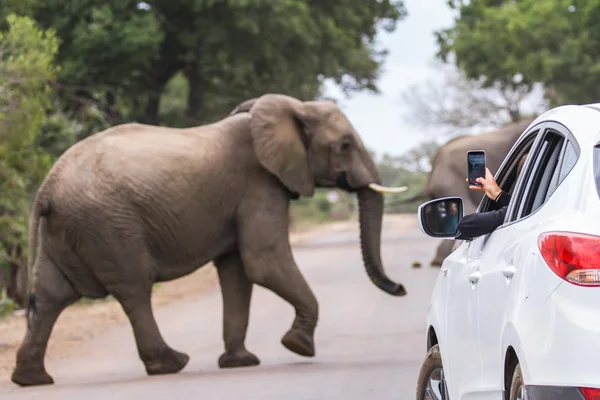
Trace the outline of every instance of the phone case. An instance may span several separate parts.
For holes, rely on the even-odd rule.
[[[471,175],[470,160],[471,159],[470,155],[473,154],[478,153],[483,155],[483,163],[477,164],[482,166],[479,167],[480,170],[478,174],[477,173],[477,177],[485,177],[486,160],[486,156],[485,151],[481,150],[472,150],[474,151],[469,151],[467,154],[467,175],[470,180]],[[479,186],[483,186],[479,183],[475,182],[468,182],[469,185]]]

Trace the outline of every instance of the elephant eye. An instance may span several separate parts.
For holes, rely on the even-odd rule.
[[[340,149],[342,152],[346,152],[350,149],[351,145],[351,143],[347,141],[346,141],[342,143],[341,142]]]

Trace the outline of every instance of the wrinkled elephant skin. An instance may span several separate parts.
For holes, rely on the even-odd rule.
[[[245,101],[224,119],[213,124],[183,129],[134,124],[116,126],[86,138],[66,151],[55,164],[38,191],[31,211],[29,247],[38,250],[29,262],[33,285],[27,313],[27,331],[18,353],[11,381],[23,386],[54,383],[44,366],[46,347],[53,325],[63,309],[82,297],[101,298],[111,294],[119,301],[132,326],[139,356],[149,375],[175,373],[183,369],[190,357],[173,349],[164,341],[152,313],[151,293],[154,282],[177,279],[212,261],[216,267],[222,292],[224,352],[217,361],[221,368],[259,365],[259,358],[246,349],[245,343],[253,285],[258,284],[272,291],[295,307],[295,319],[281,341],[286,348],[300,355],[310,357],[315,355],[314,333],[318,319],[318,301],[294,261],[289,240],[289,204],[292,199],[313,196],[316,187],[335,187],[357,193],[361,212],[360,225],[363,259],[367,274],[375,286],[392,295],[402,296],[407,293],[402,285],[392,282],[385,274],[380,255],[380,242],[383,202],[378,172],[360,138],[344,114],[331,102],[302,102],[286,95],[268,94]]]

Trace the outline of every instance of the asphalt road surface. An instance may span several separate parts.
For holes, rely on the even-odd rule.
[[[393,297],[380,291],[369,281],[362,264],[358,235],[358,227],[315,237],[294,247],[295,258],[320,302],[320,319],[316,331],[316,357],[305,358],[290,352],[280,344],[280,339],[290,326],[294,316],[293,308],[271,292],[259,287],[254,288],[246,347],[261,359],[261,366],[221,371],[216,363],[223,350],[221,325],[222,321],[220,292],[218,286],[205,292],[199,299],[178,302],[155,310],[157,320],[166,341],[174,348],[190,355],[191,360],[184,370],[174,375],[148,377],[137,354],[131,328],[127,324],[120,325],[80,346],[79,356],[65,360],[47,360],[46,367],[55,380],[55,385],[29,388],[21,388],[1,382],[0,400],[35,399],[53,400],[138,399],[204,399],[309,400],[350,399],[395,400],[414,399],[416,380],[425,351],[425,319],[429,298],[439,269],[428,266],[438,241],[427,237],[420,231],[414,217],[385,218],[382,246],[382,256],[387,273],[392,279],[403,283],[408,291],[407,297]],[[422,261],[423,268],[411,268],[414,260]]]

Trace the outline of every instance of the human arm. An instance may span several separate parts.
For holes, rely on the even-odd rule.
[[[505,206],[498,210],[481,213],[476,213],[467,215],[461,218],[457,227],[459,234],[457,238],[463,240],[478,237],[492,232],[503,223],[506,213],[507,207]]]
[[[509,193],[502,191],[501,192],[494,201],[501,207],[507,207],[510,201],[511,196],[510,195]]]

